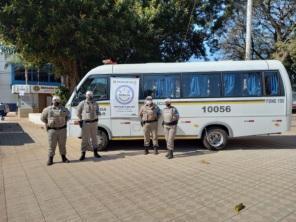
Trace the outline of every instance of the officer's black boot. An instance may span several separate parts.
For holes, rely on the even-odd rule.
[[[82,151],[80,159],[78,160],[83,161],[85,158],[85,154],[87,153],[83,152]]]
[[[170,159],[174,158],[173,157],[173,150],[169,150],[169,154],[167,158]]]
[[[144,146],[144,155],[150,154],[149,153],[149,146]]]
[[[53,164],[53,156],[49,156],[47,164],[49,166]]]
[[[94,157],[96,158],[100,158],[102,157],[98,154],[97,149],[94,149]]]
[[[164,156],[167,157],[169,156],[169,151],[171,150],[167,150],[167,154]]]
[[[70,162],[66,157],[65,155],[61,155],[62,159],[62,162],[66,163],[70,163]]]
[[[159,154],[158,149],[159,147],[158,146],[154,146],[154,153],[155,155]]]

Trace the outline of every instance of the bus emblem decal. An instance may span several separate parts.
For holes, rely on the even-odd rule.
[[[132,88],[130,86],[126,85],[121,85],[123,86],[118,87],[115,92],[115,99],[121,104],[128,104],[132,102],[134,97],[134,92]]]

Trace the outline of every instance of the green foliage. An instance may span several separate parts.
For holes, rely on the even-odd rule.
[[[14,46],[4,42],[3,40],[2,42],[0,37],[0,54],[5,54],[3,55],[7,56],[11,55],[15,53],[15,48]]]
[[[17,53],[12,53],[14,54],[6,54],[7,65],[6,63],[5,66],[9,65],[7,64],[12,64],[20,66],[23,66],[25,69],[36,68],[33,64],[25,59],[21,54]]]
[[[54,92],[53,95],[56,95],[60,97],[61,99],[61,104],[64,105],[66,104],[70,96],[70,92],[69,89],[63,86],[59,86]]]
[[[296,83],[296,62],[295,57],[296,49],[295,45],[296,37],[296,1],[286,0],[253,0],[253,12],[252,25],[253,29],[252,34],[252,59],[277,59],[282,61],[289,73],[292,80]],[[233,10],[232,15],[221,30],[216,33],[222,33],[217,47],[221,49],[222,57],[228,59],[244,59],[245,53],[245,37],[246,15],[246,0],[238,0],[233,3]]]
[[[277,42],[276,47],[275,45],[276,51],[272,54],[273,58],[277,59],[283,62],[283,63],[287,69],[287,70],[290,74],[290,78],[295,85],[296,81],[296,36],[290,40],[286,42]]]
[[[103,59],[112,58],[121,63],[153,62],[164,61],[182,61],[187,60],[192,56],[198,57],[206,57],[205,43],[210,42],[214,31],[219,30],[231,10],[229,0],[197,0],[193,1],[183,0],[76,0],[1,0],[0,4],[0,33],[4,40],[15,46],[18,53],[22,54],[26,59],[39,67],[45,63],[53,63],[57,73],[68,77],[69,82],[65,84],[73,89],[79,79],[91,68],[100,64]]]

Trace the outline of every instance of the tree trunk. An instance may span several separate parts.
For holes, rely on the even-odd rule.
[[[70,64],[71,64],[72,75],[71,76],[69,79],[69,88],[71,92],[74,90],[80,80],[78,70],[78,65],[76,60],[72,60]]]
[[[67,59],[69,60],[63,60],[64,71],[65,71],[63,75],[62,76],[62,82],[64,83],[65,87],[69,89],[71,93],[73,91],[80,80],[79,74],[78,71],[78,65],[76,60]]]
[[[28,85],[28,68],[25,67],[25,84]]]

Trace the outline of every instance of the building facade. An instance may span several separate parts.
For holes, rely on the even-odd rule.
[[[18,99],[17,95],[12,94],[11,91],[11,85],[12,79],[11,70],[11,66],[7,65],[7,62],[4,55],[0,54],[0,102],[2,102],[8,104],[9,104],[10,109],[14,111],[16,110],[17,100]]]
[[[4,102],[9,104],[11,110],[14,111],[18,110],[19,115],[22,117],[28,116],[27,115],[32,112],[41,112],[44,107],[48,106],[51,102],[51,98],[53,93],[56,88],[61,85],[60,79],[56,79],[53,73],[53,69],[51,65],[46,65],[39,70],[34,69],[30,69],[26,70],[23,66],[19,65],[8,64],[5,58],[5,56],[0,54],[0,101]]]

